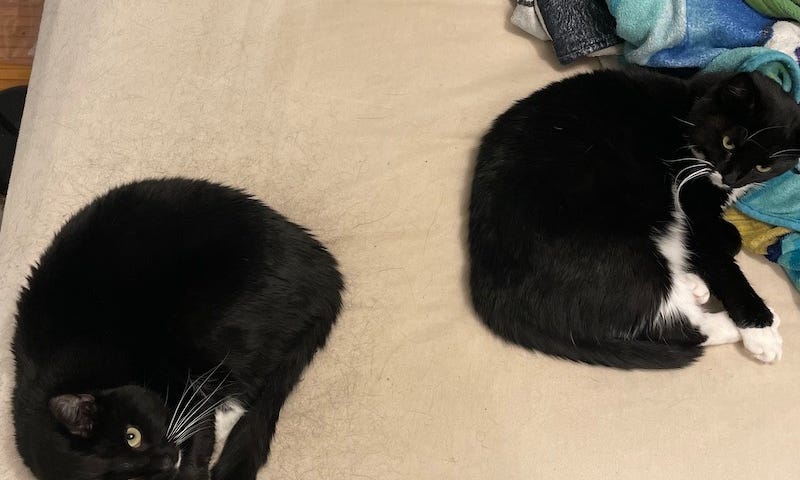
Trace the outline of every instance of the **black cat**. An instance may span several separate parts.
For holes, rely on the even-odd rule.
[[[214,443],[214,413],[224,402],[235,401],[246,411],[233,428],[210,477],[220,480],[252,480],[265,462],[281,406],[318,348],[323,346],[340,309],[342,280],[333,257],[309,234],[257,200],[237,190],[207,182],[177,179],[139,181],[113,190],[90,203],[65,224],[33,270],[18,302],[17,329],[13,342],[17,381],[12,400],[18,450],[35,475],[42,480],[209,478],[208,466]]]
[[[735,228],[720,217],[723,208],[747,187],[782,174],[797,164],[800,148],[800,107],[774,82],[756,73],[702,75],[688,81],[639,70],[590,72],[553,84],[519,102],[498,118],[484,138],[477,159],[469,207],[470,288],[475,309],[484,322],[501,337],[528,348],[577,361],[621,368],[674,368],[688,365],[702,353],[701,346],[743,340],[746,348],[761,361],[774,362],[782,356],[777,318],[752,289],[733,259],[742,242]],[[711,291],[722,303],[727,312],[709,313],[702,309]]]

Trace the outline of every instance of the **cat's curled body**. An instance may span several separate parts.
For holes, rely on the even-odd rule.
[[[233,398],[246,410],[230,433],[211,477],[220,480],[253,480],[266,458],[281,406],[318,348],[323,346],[339,311],[342,280],[333,257],[309,234],[257,200],[237,190],[207,182],[174,178],[136,182],[114,189],[83,208],[64,225],[33,270],[18,302],[17,329],[12,345],[17,363],[13,407],[18,449],[27,465],[42,480],[206,478],[214,440],[214,407]]]
[[[776,83],[758,74],[705,74],[688,81],[633,69],[583,74],[551,85],[518,102],[494,122],[478,153],[469,206],[470,287],[474,308],[490,329],[507,340],[535,350],[578,361],[621,368],[673,368],[687,365],[702,353],[702,346],[744,340],[745,347],[763,362],[776,361],[782,352],[777,318],[745,280],[734,259],[742,241],[734,228],[722,219],[722,210],[741,189],[784,173],[796,165],[799,151],[800,108]],[[725,312],[709,313],[702,308],[711,292],[724,304]]]

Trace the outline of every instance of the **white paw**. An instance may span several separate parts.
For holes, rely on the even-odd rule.
[[[704,305],[710,300],[710,290],[706,284],[698,275],[691,273],[683,273],[683,280],[690,290],[691,291],[697,305]]]
[[[695,324],[707,338],[702,345],[707,346],[737,343],[741,340],[740,330],[735,325],[726,312],[719,312],[715,313],[705,313],[700,322]]]
[[[780,318],[773,312],[773,323],[770,327],[756,328],[745,328],[740,330],[744,347],[750,352],[759,360],[766,363],[772,363],[781,359],[782,355],[782,346],[783,342],[778,330],[780,323]]]

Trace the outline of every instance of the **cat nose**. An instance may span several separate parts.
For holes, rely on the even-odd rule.
[[[723,183],[727,185],[732,187],[736,187],[740,180],[741,180],[742,176],[737,170],[730,170],[722,173],[722,177]]]
[[[724,183],[729,186],[733,184],[737,180],[737,176],[733,174],[726,174],[722,176],[723,182]]]

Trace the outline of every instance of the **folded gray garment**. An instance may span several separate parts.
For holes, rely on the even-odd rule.
[[[511,23],[537,38],[544,41],[552,41],[551,37],[545,26],[540,11],[536,2],[517,0],[517,5],[512,14]]]
[[[512,16],[511,22],[540,39],[550,37],[557,57],[562,64],[567,64],[579,58],[621,43],[615,32],[616,23],[604,0],[517,0],[517,6]]]

